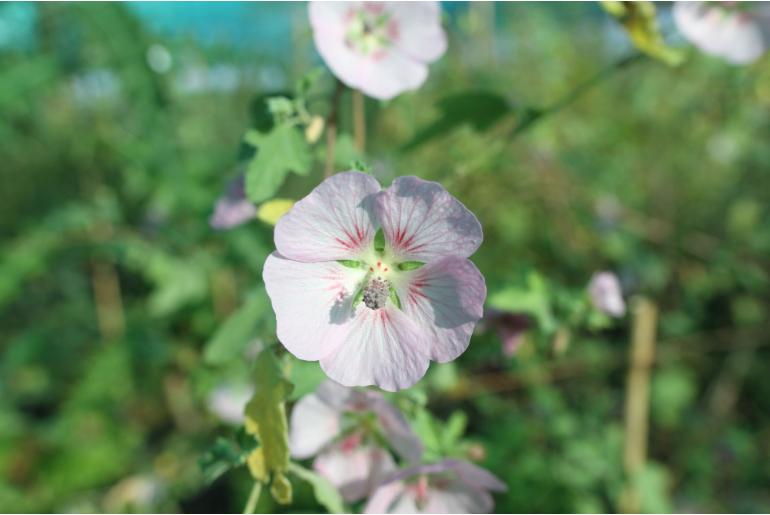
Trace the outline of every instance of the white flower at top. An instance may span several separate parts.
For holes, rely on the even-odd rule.
[[[465,461],[448,459],[436,464],[420,465],[399,471],[388,478],[371,496],[364,509],[364,513],[490,513],[495,505],[490,491],[507,491],[507,486],[486,470]]]
[[[428,65],[442,56],[446,50],[447,40],[440,22],[441,13],[439,2],[326,2],[316,1],[309,4],[309,15],[316,47],[326,64],[343,83],[374,98],[385,100],[392,98],[403,92],[416,89],[424,83],[428,74]]]
[[[680,32],[703,52],[716,56],[735,64],[748,64],[759,58],[766,50],[770,41],[770,4],[763,2],[676,2],[673,9],[674,20]]]
[[[395,463],[385,445],[392,447],[401,458],[411,463],[418,462],[422,455],[422,445],[400,412],[376,392],[349,389],[327,380],[315,392],[304,397],[297,402],[291,414],[290,433],[290,449],[293,457],[303,459],[315,456],[314,468],[338,488],[346,501],[355,502],[367,496],[387,477],[396,469]]]
[[[467,349],[475,324],[482,316],[486,290],[483,276],[468,258],[482,242],[482,230],[477,218],[439,184],[414,177],[399,177],[384,191],[372,176],[357,172],[338,173],[325,180],[278,221],[275,230],[276,251],[267,258],[262,275],[276,315],[278,340],[300,360],[317,361],[329,377],[346,386],[374,385],[392,391],[410,387],[424,375],[431,361],[451,362]]]

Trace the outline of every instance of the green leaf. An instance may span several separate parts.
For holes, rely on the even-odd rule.
[[[392,303],[399,309],[401,309],[401,303],[397,293],[394,287],[392,285],[389,290],[389,296]]]
[[[495,93],[483,91],[470,91],[445,97],[438,102],[437,106],[441,113],[438,119],[428,126],[419,131],[403,148],[404,151],[409,151],[432,139],[444,135],[457,128],[464,125],[469,125],[478,131],[486,130],[505,116],[513,112],[512,107],[505,98]]]
[[[223,364],[237,357],[257,335],[257,329],[265,320],[267,316],[272,314],[267,296],[263,286],[261,286],[247,298],[246,302],[222,324],[214,335],[206,344],[204,354],[204,361],[209,364],[216,365]]]
[[[556,320],[553,314],[551,303],[551,292],[544,280],[536,271],[530,271],[526,276],[524,285],[510,285],[489,295],[488,302],[491,307],[504,311],[525,313],[533,317],[544,332],[549,333],[556,330]]]
[[[286,124],[279,124],[266,134],[255,131],[249,131],[245,137],[245,141],[251,145],[257,147],[257,153],[248,166],[246,173],[246,190],[247,196],[253,203],[260,203],[273,197],[283,183],[289,171],[305,176],[309,171],[312,161],[309,146],[300,132],[293,126]]]
[[[370,173],[372,169],[370,164],[366,163],[359,159],[353,159],[350,166],[351,170],[354,170],[366,173]]]
[[[326,508],[329,513],[342,513],[346,512],[343,500],[338,490],[324,477],[295,463],[289,464],[289,471],[308,483],[312,486],[315,498],[317,502]]]
[[[257,438],[261,445],[249,458],[250,469],[254,478],[266,484],[272,476],[273,484],[271,492],[279,503],[291,498],[290,484],[286,485],[284,474],[288,469],[289,462],[288,431],[285,409],[285,401],[291,393],[292,385],[285,377],[279,361],[276,357],[271,347],[262,351],[257,358],[255,365],[255,394],[247,405],[245,410],[247,430]]]
[[[290,400],[296,400],[316,390],[317,386],[327,378],[320,366],[318,362],[304,361],[297,359],[292,356],[289,356],[290,363],[289,368],[289,380],[293,383],[294,387],[290,396]]]
[[[212,446],[207,449],[198,459],[198,463],[206,482],[211,483],[230,469],[242,465],[245,461],[245,456],[252,451],[256,443],[252,437],[252,447],[244,449],[238,447],[228,440],[219,436]]]
[[[402,271],[409,271],[417,269],[423,266],[425,263],[417,261],[408,261],[397,264],[397,268]]]
[[[269,97],[267,100],[268,109],[276,121],[283,121],[290,117],[294,114],[294,105],[291,99],[283,96],[276,96],[274,97]]]
[[[465,432],[467,424],[467,416],[461,411],[454,411],[447,422],[441,437],[441,441],[443,449],[448,450],[454,447]]]

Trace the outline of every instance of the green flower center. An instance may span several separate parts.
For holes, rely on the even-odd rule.
[[[348,21],[346,33],[346,44],[360,54],[369,57],[376,57],[390,47],[396,34],[396,26],[389,13],[380,6],[376,5],[367,5],[360,9],[350,11],[348,15]]]

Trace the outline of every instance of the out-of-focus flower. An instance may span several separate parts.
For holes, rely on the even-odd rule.
[[[245,191],[245,176],[241,173],[237,178],[232,181],[228,187],[226,194],[217,201],[214,212],[210,218],[209,223],[212,228],[219,230],[230,229],[246,222],[254,218],[257,213],[256,207],[246,198]]]
[[[159,501],[163,498],[165,488],[155,476],[148,476],[137,475],[124,478],[111,487],[104,497],[103,506],[104,511],[114,513],[123,512],[128,509],[133,510],[151,512],[157,510]]]
[[[703,52],[716,56],[735,64],[748,64],[759,58],[765,51],[770,43],[770,4],[763,2],[676,2],[673,9],[674,20],[680,32]]]
[[[346,386],[376,385],[390,391],[410,387],[424,375],[431,361],[450,362],[466,351],[475,323],[482,317],[486,290],[483,276],[468,258],[482,242],[482,230],[477,218],[439,184],[412,177],[399,177],[384,191],[373,177],[359,172],[346,172],[329,177],[278,221],[275,231],[276,252],[271,254],[264,265],[263,278],[277,318],[277,336],[284,346],[300,360],[319,361],[327,376]]]
[[[160,44],[153,44],[148,48],[146,58],[149,67],[154,71],[161,74],[168,72],[171,68],[173,63],[173,59],[170,53],[166,47]]]
[[[532,323],[529,317],[522,313],[515,313],[493,309],[488,309],[484,316],[482,331],[492,330],[496,330],[501,341],[503,354],[508,357],[512,357],[516,352],[523,341],[526,331],[532,327]]]
[[[595,308],[613,317],[620,317],[624,315],[626,310],[626,306],[622,294],[620,283],[617,277],[614,273],[605,271],[594,274],[589,284],[588,289],[589,295],[592,303]]]
[[[490,491],[507,491],[507,486],[489,472],[468,462],[457,460],[445,460],[439,463],[430,465],[420,465],[397,472],[382,484],[370,498],[364,509],[364,513],[488,513],[495,507]]]
[[[222,384],[214,389],[210,394],[208,398],[208,407],[219,419],[228,424],[235,425],[241,425],[244,421],[244,413],[246,405],[251,398],[254,392],[253,386],[245,384]]]
[[[399,411],[384,399],[379,393],[349,389],[327,380],[315,392],[300,399],[291,413],[290,436],[290,449],[294,458],[303,459],[315,456],[314,468],[338,488],[345,499],[350,503],[368,496],[382,480],[395,470],[395,464],[389,452],[381,446],[385,441],[404,459],[410,462],[418,462],[422,454],[422,444]]]
[[[333,73],[345,84],[375,98],[385,100],[392,98],[405,91],[419,88],[428,76],[428,64],[434,62],[444,54],[447,46],[447,39],[440,22],[440,4],[435,2],[327,2],[310,2],[309,12],[316,48]]]

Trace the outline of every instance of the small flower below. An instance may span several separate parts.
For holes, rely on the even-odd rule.
[[[384,481],[370,498],[364,509],[364,513],[490,513],[495,505],[490,491],[502,492],[507,490],[507,486],[489,472],[475,465],[464,461],[448,459],[436,464],[417,466],[397,472]]]
[[[422,455],[422,444],[399,411],[386,401],[379,393],[349,389],[328,380],[321,384],[315,393],[306,396],[299,400],[292,411],[290,427],[290,448],[293,457],[300,459],[316,456],[313,465],[317,472],[325,477],[338,488],[345,501],[355,502],[369,495],[377,485],[396,469],[393,458],[385,446],[391,446],[398,455],[408,462],[418,462]]]

